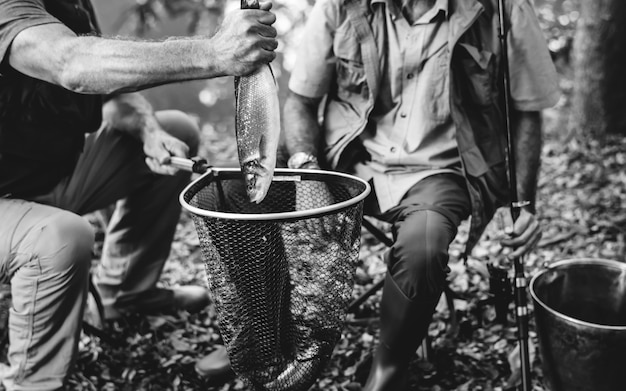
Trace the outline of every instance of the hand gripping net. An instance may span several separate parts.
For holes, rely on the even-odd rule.
[[[184,207],[191,212],[197,230],[206,267],[208,284],[216,305],[220,329],[234,372],[255,390],[308,390],[329,360],[335,345],[340,337],[346,309],[351,299],[359,250],[363,199],[371,190],[366,182],[348,175],[325,171],[276,169],[274,180],[264,201],[259,204],[249,202],[240,170],[214,169],[197,179],[184,190],[180,198]]]

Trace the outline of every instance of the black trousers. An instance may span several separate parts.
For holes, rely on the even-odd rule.
[[[377,204],[374,197],[366,201],[365,209],[366,213],[392,224],[394,243],[387,256],[388,274],[408,300],[434,300],[440,296],[444,286],[448,272],[448,247],[457,234],[459,224],[470,215],[470,201],[464,178],[455,174],[438,174],[426,178],[411,188],[398,205],[384,213],[377,212]]]

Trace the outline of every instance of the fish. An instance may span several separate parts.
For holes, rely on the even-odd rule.
[[[245,181],[247,195],[251,202],[259,203],[265,198],[273,178],[281,127],[277,84],[271,66],[267,64],[259,68],[252,75],[236,78],[236,137],[240,167]]]
[[[235,128],[239,162],[246,187],[246,191],[250,202],[261,203],[267,194],[273,178],[281,129],[281,123],[277,81],[270,63],[260,67],[250,75],[235,77]],[[257,0],[242,0],[242,8],[259,8]]]

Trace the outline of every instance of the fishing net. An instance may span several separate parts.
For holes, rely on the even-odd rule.
[[[334,347],[340,337],[347,306],[351,299],[359,250],[363,200],[370,190],[366,182],[345,174],[313,170],[277,170],[266,198],[259,204],[249,202],[240,170],[222,169],[208,172],[190,184],[181,195],[181,203],[192,214],[206,265],[208,285],[215,302],[220,329],[234,372],[255,390],[308,390],[329,360]]]

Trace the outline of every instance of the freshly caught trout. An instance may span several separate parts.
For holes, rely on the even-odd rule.
[[[251,202],[260,203],[265,197],[272,181],[275,165],[280,132],[280,112],[276,81],[270,64],[261,67],[250,76],[235,77],[236,122],[236,136],[240,166],[245,180],[247,194]],[[258,0],[241,0],[241,8],[259,8]]]

